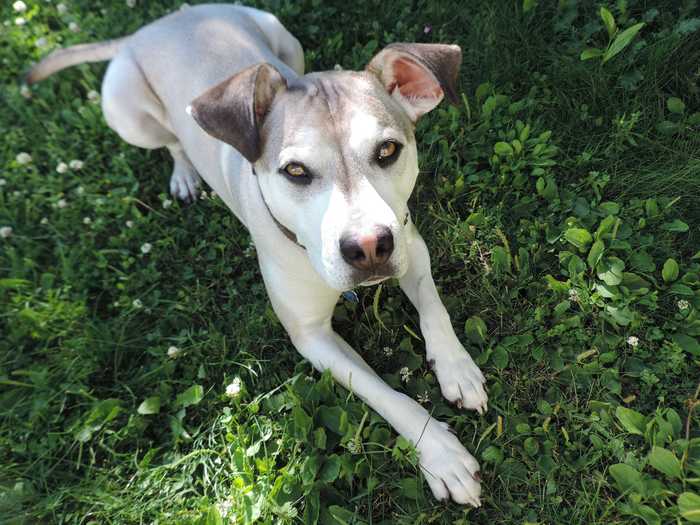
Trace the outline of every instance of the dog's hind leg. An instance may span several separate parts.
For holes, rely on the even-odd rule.
[[[161,102],[151,88],[140,67],[127,50],[123,50],[110,63],[102,84],[102,108],[107,123],[122,139],[131,144],[145,149],[168,148],[174,160],[174,166],[170,182],[170,191],[173,196],[184,201],[189,202],[196,199],[200,178],[172,130],[165,110]]]

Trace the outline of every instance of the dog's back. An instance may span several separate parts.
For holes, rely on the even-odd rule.
[[[268,62],[289,78],[303,74],[304,64],[303,51],[299,43],[282,25],[274,15],[248,7],[222,4],[205,4],[180,10],[148,24],[131,35],[104,42],[83,44],[55,51],[30,70],[26,80],[33,84],[64,68],[82,63],[111,60],[102,85],[102,106],[106,121],[125,141],[142,148],[168,147],[176,161],[171,184],[171,193],[182,200],[190,201],[196,198],[199,172],[238,215],[239,211],[234,188],[222,187],[217,142],[192,123],[192,119],[185,111],[190,102],[209,88],[253,64]],[[237,167],[231,167],[227,176],[235,176]]]
[[[250,65],[263,62],[272,63],[282,71],[294,76],[303,72],[303,64],[294,64],[293,60],[301,54],[301,47],[293,36],[287,32],[273,15],[249,8],[229,5],[202,5],[185,9],[167,16],[139,30],[126,41],[125,48],[139,65],[152,88],[165,107],[184,109],[193,99],[212,86]],[[294,73],[290,68],[295,66],[302,69]]]

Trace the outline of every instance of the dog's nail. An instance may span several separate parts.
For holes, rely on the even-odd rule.
[[[472,476],[476,482],[481,482],[481,478],[480,471],[477,471],[473,473]]]
[[[430,370],[433,370],[435,365],[435,361],[434,359],[430,359],[427,361],[427,365]]]
[[[461,398],[458,398],[455,403],[457,407],[457,408],[462,409],[463,407],[463,402]]]

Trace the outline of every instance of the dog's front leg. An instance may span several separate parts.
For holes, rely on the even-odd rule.
[[[396,431],[414,444],[419,454],[420,465],[435,497],[442,500],[450,497],[456,502],[480,506],[479,465],[451,432],[446,425],[431,417],[423,407],[409,397],[390,388],[367,364],[331,327],[331,318],[338,294],[315,279],[304,279],[297,275],[292,278],[280,267],[265,262],[261,256],[261,267],[268,292],[274,308],[297,350],[319,371],[329,369],[335,380],[358,396],[392,425]]]
[[[426,341],[426,352],[428,361],[436,374],[444,397],[458,406],[475,409],[482,413],[487,409],[487,396],[483,385],[486,379],[456,336],[448,314],[438,294],[431,274],[429,254],[425,243],[413,224],[409,222],[405,232],[408,244],[409,269],[400,280],[401,287],[419,312],[421,330]]]

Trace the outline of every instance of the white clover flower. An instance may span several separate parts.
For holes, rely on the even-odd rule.
[[[83,161],[75,159],[69,162],[69,167],[72,169],[77,171],[82,169],[84,165]]]
[[[432,29],[431,25],[425,25],[423,29],[424,34],[429,34],[432,30]]]
[[[76,33],[80,31],[80,29],[79,25],[75,22],[70,22],[68,28],[69,26],[69,30],[75,33]]]
[[[26,20],[22,17],[16,17],[14,23],[15,21],[15,25],[20,26],[22,26],[26,24]]]
[[[360,440],[355,438],[347,442],[346,447],[351,454],[360,454],[362,451],[362,444]]]
[[[405,367],[401,368],[399,373],[403,382],[407,383],[411,377],[412,376],[412,372],[410,371],[408,367]]]
[[[182,10],[189,8],[191,6],[186,2],[182,4],[181,5],[179,9]]]
[[[26,11],[27,7],[25,3],[23,1],[19,0],[13,3],[13,9],[17,12],[21,12],[19,13]]]
[[[6,179],[2,178],[0,178],[0,187],[5,186],[7,183]]]
[[[136,3],[136,0],[126,0],[126,3],[127,7],[131,8],[135,7]]]
[[[568,291],[569,299],[575,302],[578,302],[580,298],[577,290],[572,288]]]
[[[90,217],[84,217],[83,220],[83,224],[88,225],[89,225],[93,222],[92,221]]]
[[[67,207],[68,204],[66,200],[65,199],[61,199],[56,203],[57,207],[62,209],[63,208]]]
[[[80,196],[84,194],[85,190],[84,191],[84,187],[80,186],[77,188],[76,189],[76,194]]]
[[[391,357],[393,354],[393,349],[387,346],[386,345],[383,349],[383,354],[387,357]]]
[[[90,90],[87,95],[87,97],[89,101],[94,103],[98,101],[100,97],[99,93],[95,90]]]
[[[167,209],[171,207],[173,203],[173,201],[169,199],[167,199],[163,201],[162,206],[165,209]]]
[[[58,3],[56,7],[58,13],[60,14],[64,14],[67,12],[67,8],[65,4],[61,3]]]
[[[63,174],[67,172],[69,168],[67,164],[63,162],[61,162],[57,165],[56,170],[59,174]]]
[[[205,200],[208,199],[208,193],[204,190],[202,190],[200,194],[200,198],[201,200]]]
[[[233,506],[233,502],[229,499],[216,503],[215,505],[221,517],[225,519],[230,517],[228,516],[232,511]],[[216,458],[219,459],[221,458]]]
[[[13,197],[18,198],[22,195],[22,192],[18,191],[20,190],[16,190],[12,193]]]
[[[96,205],[100,205],[104,204],[104,199],[100,197],[96,199],[95,202]]]
[[[24,165],[28,164],[32,162],[32,158],[29,154],[25,152],[20,152],[16,157],[16,162],[22,165]]]
[[[235,377],[230,384],[226,386],[226,395],[229,397],[234,398],[238,396],[241,391],[242,383],[240,377]]]
[[[133,228],[134,224],[134,222],[130,220],[127,220],[125,224],[127,228]]]
[[[40,224],[45,225],[49,223],[49,221],[47,217],[43,217],[40,222]]]
[[[167,356],[172,359],[175,359],[181,352],[181,351],[178,347],[174,346],[170,346],[167,351]]]
[[[686,300],[683,299],[678,301],[677,305],[679,309],[679,310],[683,311],[688,309],[690,306],[689,302]]]
[[[337,71],[342,71],[343,69],[343,67],[339,64],[335,64],[334,66],[334,70]]]
[[[214,191],[212,190],[210,193],[210,197],[212,200],[217,198],[218,196],[218,194]]]
[[[35,45],[36,47],[41,48],[45,47],[48,43],[47,39],[44,37],[40,37],[35,41]]]
[[[638,337],[634,336],[630,336],[629,338],[628,336],[627,342],[630,346],[635,347],[636,347],[639,345],[639,341]]]
[[[417,398],[418,402],[421,404],[426,404],[431,401],[430,400],[429,392],[426,390],[423,394],[419,394]]]
[[[13,232],[13,228],[9,226],[2,226],[4,227],[0,227],[0,237],[5,238],[9,238],[12,234]]]
[[[30,88],[27,85],[23,84],[20,88],[20,95],[24,98],[29,100],[32,96],[32,92]]]
[[[132,301],[132,304],[134,308],[142,308],[143,306],[143,304],[141,300],[140,299],[136,299]]]
[[[141,247],[140,249],[143,254],[148,254],[152,249],[152,244],[150,243],[144,243]]]

